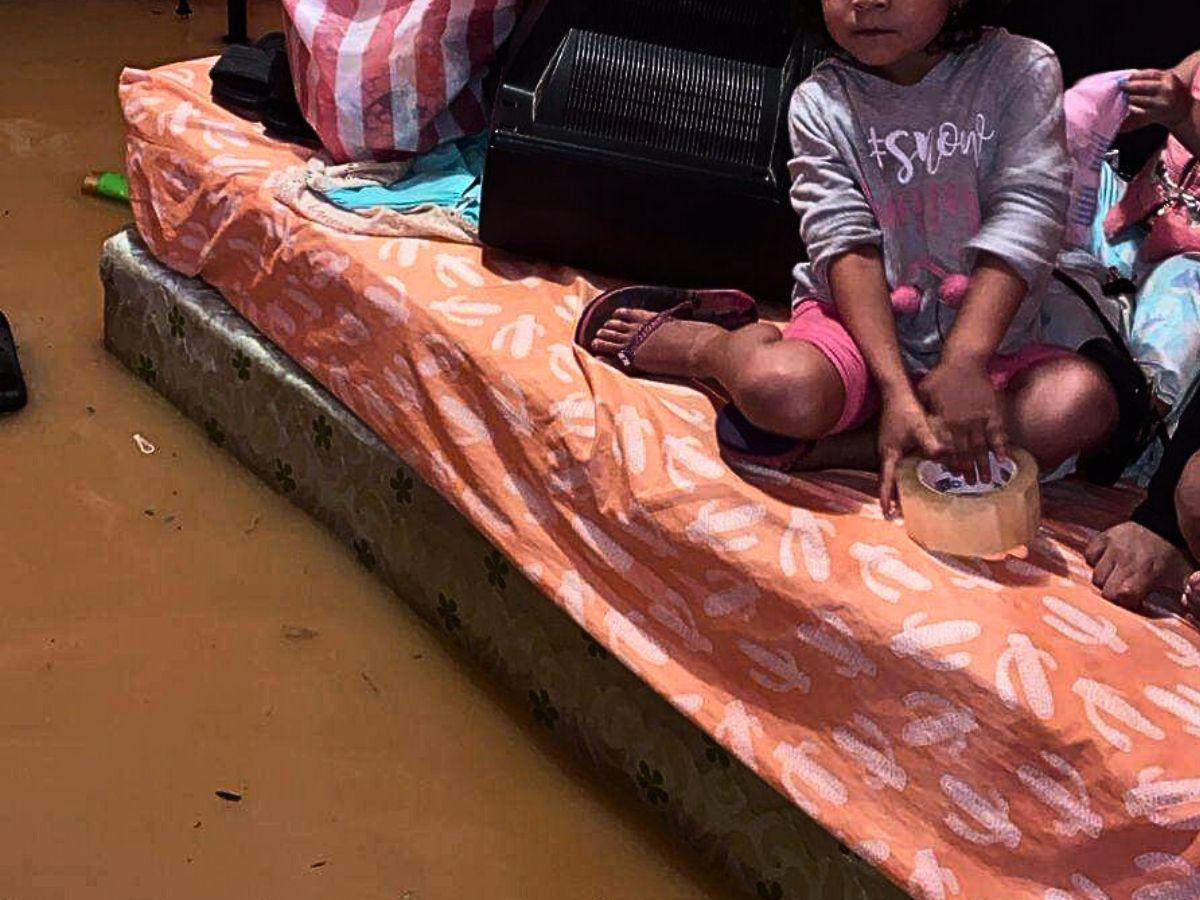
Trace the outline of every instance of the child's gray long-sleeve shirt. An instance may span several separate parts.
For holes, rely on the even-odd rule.
[[[1040,299],[1062,243],[1072,170],[1066,147],[1060,66],[1051,49],[1035,41],[990,28],[977,43],[960,52],[947,54],[917,85],[901,86],[836,58],[823,63],[796,91],[790,109],[792,199],[811,261],[796,267],[796,298],[833,302],[828,282],[828,264],[837,256],[860,245],[881,247],[889,288],[912,284],[923,294],[919,313],[896,317],[905,366],[918,373],[935,366],[956,313],[939,299],[939,286],[946,273],[970,274],[977,254],[985,250],[1013,266],[1030,289],[998,351],[1012,352],[1037,338]]]

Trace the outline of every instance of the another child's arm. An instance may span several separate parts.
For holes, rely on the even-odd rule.
[[[1141,70],[1133,73],[1123,87],[1130,101],[1130,111],[1122,130],[1131,130],[1152,124],[1164,125],[1193,154],[1200,155],[1200,102],[1193,96],[1191,87],[1200,64],[1200,51],[1196,51],[1171,70]]]
[[[1030,60],[1025,70],[1006,78],[1006,95],[994,132],[998,145],[993,166],[980,174],[981,227],[967,245],[971,267],[970,284],[965,301],[944,347],[940,362],[920,386],[920,396],[935,418],[935,429],[948,449],[953,467],[968,474],[978,464],[985,473],[988,450],[1004,454],[1007,440],[999,399],[987,375],[987,364],[996,351],[1029,290],[1039,288],[1049,278],[1061,245],[1067,213],[1071,167],[1066,148],[1061,71],[1054,56],[1044,51]]]

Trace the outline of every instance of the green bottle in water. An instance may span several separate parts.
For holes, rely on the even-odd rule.
[[[130,201],[128,182],[123,174],[115,172],[92,172],[85,176],[81,187],[82,193],[105,197],[127,203]]]

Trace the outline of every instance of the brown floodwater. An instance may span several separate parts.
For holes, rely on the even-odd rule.
[[[327,533],[209,443],[200,430],[108,357],[101,343],[101,297],[96,268],[101,241],[128,221],[127,209],[77,192],[87,169],[120,167],[123,141],[114,92],[119,69],[214,53],[223,27],[223,3],[194,0],[195,16],[184,22],[173,15],[176,0],[0,0],[0,306],[14,323],[31,392],[29,408],[0,422],[0,898],[327,898],[435,900],[439,898],[714,898],[729,893],[645,816],[634,800],[607,787],[527,727],[525,711],[507,705]],[[275,26],[276,4],[251,0],[253,35]],[[131,438],[136,431],[156,443],[158,453],[143,457]],[[284,625],[314,630],[306,641],[285,638]],[[241,792],[240,804],[217,799],[217,788]]]

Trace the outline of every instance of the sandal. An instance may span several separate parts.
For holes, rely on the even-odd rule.
[[[631,286],[606,292],[593,299],[584,310],[576,329],[575,343],[589,353],[598,332],[618,309],[640,309],[655,312],[655,316],[640,328],[626,347],[613,358],[614,364],[628,374],[637,374],[636,355],[641,345],[664,323],[673,319],[714,324],[731,331],[758,321],[757,305],[753,298],[739,290],[691,290],[661,287]]]
[[[791,471],[812,449],[815,443],[773,433],[760,428],[749,421],[733,404],[729,402],[717,413],[716,430],[719,448],[723,457],[732,464],[750,465],[782,472]]]

